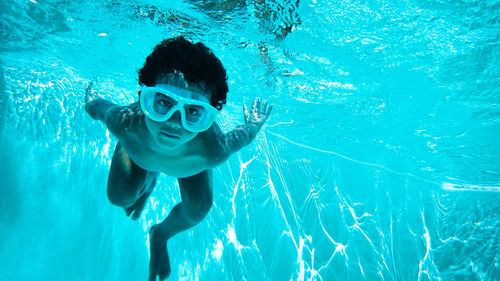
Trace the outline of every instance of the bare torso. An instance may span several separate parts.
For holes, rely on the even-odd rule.
[[[151,126],[136,102],[127,106],[120,106],[98,97],[93,90],[90,82],[85,92],[85,109],[92,118],[104,122],[109,130],[119,141],[115,148],[108,178],[107,195],[111,203],[124,208],[127,216],[131,215],[133,219],[138,219],[156,183],[157,176],[159,172],[178,178],[182,202],[178,203],[163,222],[152,227],[150,231],[150,271],[149,280],[155,280],[158,275],[162,280],[170,274],[170,264],[168,256],[166,242],[170,237],[199,223],[207,214],[213,203],[213,193],[211,169],[225,161],[228,157],[250,143],[255,137],[273,109],[259,99],[254,100],[250,110],[244,105],[245,124],[237,127],[224,135],[216,123],[207,130],[197,134],[177,134],[180,132],[166,130],[169,126]],[[158,137],[158,130],[162,137],[169,137],[170,142]]]
[[[139,122],[132,122],[133,126],[128,129],[128,133],[119,136],[119,141],[130,158],[140,167],[145,170],[152,172],[160,172],[173,177],[182,178],[192,176],[212,167],[216,164],[217,152],[217,136],[214,127],[205,132],[200,133],[192,140],[172,150],[168,150],[159,146],[154,140],[145,125],[144,120],[135,120]],[[134,116],[134,118],[144,118],[144,116]]]

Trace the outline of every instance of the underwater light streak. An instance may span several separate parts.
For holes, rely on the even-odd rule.
[[[333,155],[346,160],[363,165],[378,168],[389,172],[395,174],[409,177],[434,185],[439,186],[442,190],[451,191],[465,190],[472,191],[481,191],[500,192],[500,184],[490,185],[464,184],[466,183],[457,184],[446,182],[442,182],[442,183],[426,179],[407,172],[400,172],[387,167],[383,166],[379,164],[361,161],[338,153],[336,152],[313,147],[295,142],[281,135],[269,131],[265,131],[268,133],[284,140],[292,144],[311,150],[324,153]]]

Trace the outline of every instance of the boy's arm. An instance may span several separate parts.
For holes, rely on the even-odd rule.
[[[223,136],[224,156],[224,160],[228,158],[232,154],[238,151],[242,148],[250,143],[254,139],[269,116],[272,110],[272,106],[268,106],[267,102],[257,98],[253,103],[250,112],[245,104],[244,106],[244,114],[245,124],[237,127]]]
[[[103,121],[111,133],[117,137],[122,136],[132,125],[132,121],[138,118],[132,118],[137,115],[137,110],[134,110],[134,104],[130,106],[119,106],[109,101],[99,97],[97,95],[92,89],[93,82],[90,82],[86,90],[85,101],[85,110],[93,119]]]

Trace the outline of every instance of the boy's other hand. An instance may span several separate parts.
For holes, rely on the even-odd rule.
[[[97,92],[92,90],[92,89],[94,82],[95,81],[90,81],[85,91],[85,105],[86,105],[97,98]]]
[[[90,113],[89,111],[91,102],[95,100],[97,97],[97,92],[92,90],[92,89],[94,82],[95,81],[90,81],[85,91],[85,110]]]
[[[103,97],[99,95],[97,91],[93,90],[94,82],[95,81],[91,81],[86,88],[85,93],[85,109],[92,117],[93,115],[91,111],[92,111],[92,107],[93,101],[95,101],[99,99],[104,99]]]
[[[272,110],[272,106],[268,105],[266,101],[259,98],[254,100],[250,112],[245,104],[244,106],[244,113],[245,125],[254,128],[251,133],[252,140],[257,134],[269,116]]]

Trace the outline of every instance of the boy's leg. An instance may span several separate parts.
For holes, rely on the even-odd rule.
[[[129,157],[119,142],[117,142],[112,159],[110,170],[108,178],[107,191],[108,199],[113,204],[125,208],[127,215],[135,211],[133,218],[137,219],[143,208],[147,198],[154,188],[156,181],[157,173],[149,172],[137,166]]]
[[[178,180],[182,202],[176,205],[172,210],[167,218],[161,223],[162,233],[167,240],[171,237],[180,232],[190,228],[202,221],[209,211],[213,203],[212,170],[210,169],[190,177],[184,178],[179,178]]]
[[[160,276],[160,281],[169,276],[170,272],[170,266],[166,243],[169,238],[182,231],[189,229],[202,221],[210,209],[213,203],[212,170],[207,170],[196,175],[186,178],[180,178],[178,179],[182,202],[176,205],[165,220],[161,223],[152,227],[150,231],[150,273],[149,280],[156,280],[156,276]]]

